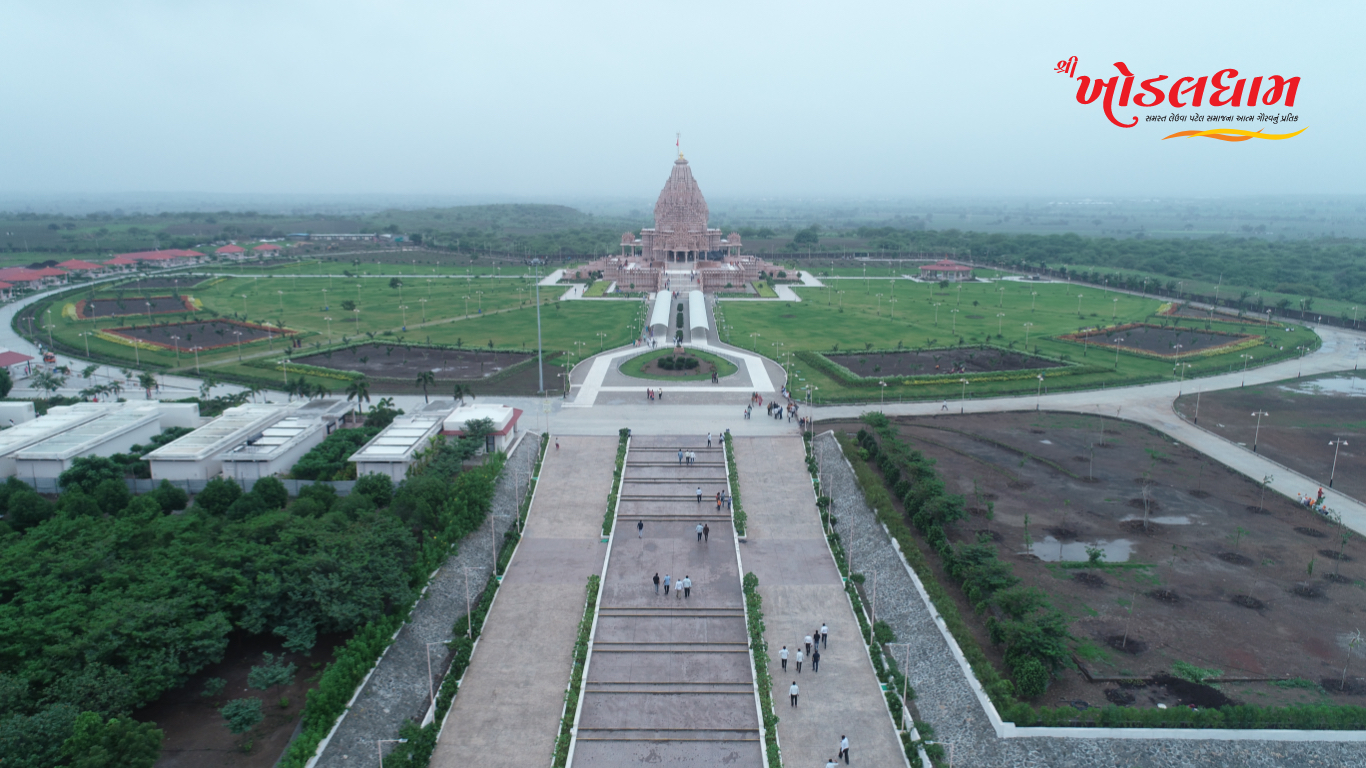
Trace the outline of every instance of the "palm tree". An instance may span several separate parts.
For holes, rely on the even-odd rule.
[[[369,385],[367,379],[363,377],[357,379],[351,380],[346,387],[347,401],[355,400],[357,405],[356,413],[359,413],[359,408],[362,401],[370,402]]]
[[[66,383],[66,378],[52,371],[43,370],[38,372],[33,378],[33,385],[37,388],[48,392],[49,398]]]
[[[111,379],[109,383],[106,386],[107,391],[113,394],[115,400],[118,400],[123,389],[123,385],[121,381],[117,379]]]
[[[422,371],[417,377],[415,383],[421,386],[424,392],[424,401],[429,403],[428,390],[428,386],[435,383],[435,378],[433,372],[429,371]]]
[[[320,382],[313,385],[309,394],[310,398],[315,397],[322,398],[331,394],[331,390]]]
[[[157,385],[155,377],[152,373],[143,372],[138,374],[138,380],[139,386],[145,390],[145,399],[150,399],[151,392]]]
[[[463,405],[466,398],[474,399],[475,396],[470,385],[461,383],[457,383],[454,387],[454,397]]]

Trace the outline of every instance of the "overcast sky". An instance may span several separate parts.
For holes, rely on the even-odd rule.
[[[1362,3],[982,3],[630,2],[206,1],[90,2],[0,0],[6,33],[0,49],[0,192],[12,194],[155,192],[486,195],[578,198],[658,194],[673,158],[676,130],[705,194],[722,196],[907,197],[938,195],[1179,196],[1364,192]],[[1159,140],[1170,131],[1207,126],[1147,124],[1126,130],[1109,125],[1098,106],[1075,103],[1077,81],[1052,71],[1056,61],[1076,54],[1081,74],[1111,76],[1122,59],[1138,77],[1201,77],[1231,66],[1245,75],[1302,76],[1292,127],[1254,124],[1271,132],[1309,128],[1294,140],[1231,142],[1199,138]],[[1121,116],[1171,113],[1128,107]]]

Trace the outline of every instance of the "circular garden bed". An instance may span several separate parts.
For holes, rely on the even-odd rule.
[[[692,349],[677,353],[672,349],[663,349],[628,359],[618,367],[623,374],[631,377],[654,380],[672,380],[676,381],[709,380],[714,372],[720,378],[736,373],[739,368],[732,362],[717,355]]]

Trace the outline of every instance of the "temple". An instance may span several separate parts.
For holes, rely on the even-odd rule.
[[[696,288],[709,292],[730,289],[741,290],[744,284],[759,279],[760,272],[774,272],[776,268],[759,258],[741,254],[741,236],[735,232],[723,237],[721,229],[709,228],[709,208],[686,158],[680,153],[654,207],[655,227],[640,230],[639,236],[629,232],[622,234],[620,255],[596,260],[580,271],[601,272],[604,279],[616,282],[619,290],[651,291]]]

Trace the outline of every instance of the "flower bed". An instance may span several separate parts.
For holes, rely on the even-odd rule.
[[[116,343],[139,346],[144,349],[172,350],[179,346],[180,351],[188,352],[197,347],[202,351],[216,350],[237,345],[239,332],[241,343],[251,343],[269,338],[295,335],[299,331],[227,319],[201,320],[145,326],[130,326],[106,329],[97,332],[97,336]],[[195,340],[196,334],[211,344]],[[178,340],[170,337],[179,336]]]
[[[1162,326],[1146,323],[1130,323],[1107,328],[1090,330],[1057,336],[1059,340],[1090,345],[1163,360],[1174,360],[1227,354],[1258,346],[1265,342],[1262,336],[1212,330],[1204,331]],[[1124,334],[1123,342],[1113,342],[1112,338]]]

